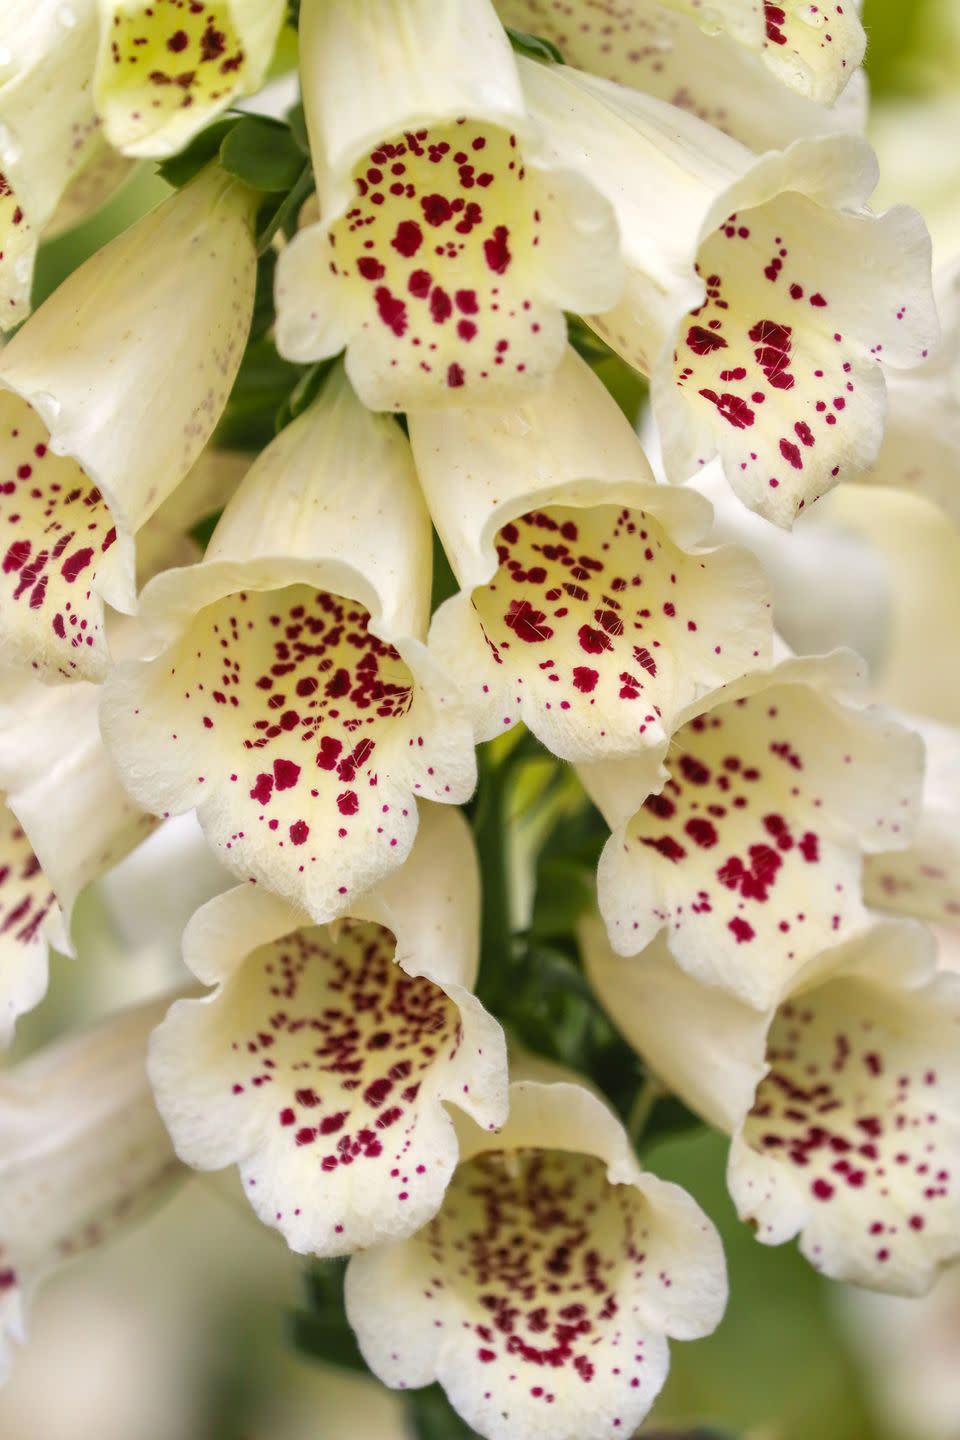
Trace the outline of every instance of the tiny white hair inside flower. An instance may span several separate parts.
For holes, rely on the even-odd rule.
[[[539,384],[562,359],[566,334],[563,309],[588,312],[616,303],[623,283],[617,229],[610,205],[582,176],[548,159],[525,109],[514,56],[489,0],[410,0],[403,6],[336,0],[304,0],[301,9],[301,82],[317,185],[321,218],[301,231],[279,258],[276,289],[278,349],[291,360],[317,360],[346,348],[346,368],[362,399],[375,409],[410,410],[491,399]]]
[[[960,1066],[957,1059],[960,983],[955,975],[937,974],[931,935],[911,921],[876,921],[831,951],[818,955],[776,1005],[762,1013],[683,974],[660,938],[643,954],[627,959],[615,956],[595,919],[582,925],[581,937],[589,978],[620,1028],[659,1076],[696,1111],[732,1137],[726,1180],[738,1212],[764,1244],[779,1245],[800,1234],[801,1251],[815,1268],[834,1278],[902,1294],[922,1294],[960,1249],[960,1208],[956,1183],[960,1161]]]
[[[854,697],[863,677],[855,657],[841,650],[829,656],[784,660],[768,670],[757,670],[688,709],[665,748],[633,761],[581,767],[581,776],[614,829],[597,873],[599,902],[614,948],[622,955],[638,954],[664,927],[670,949],[690,974],[763,1009],[813,956],[866,922],[860,886],[863,854],[906,846],[919,812],[923,756],[921,740],[878,709],[864,708]],[[631,815],[624,810],[644,791],[647,797]]]
[[[157,576],[142,594],[143,617],[166,641],[156,658],[118,665],[105,686],[103,730],[126,786],[148,808],[177,813],[194,808],[219,857],[231,868],[299,904],[320,922],[348,911],[354,897],[404,861],[416,833],[416,797],[452,804],[466,800],[476,783],[472,732],[455,693],[424,643],[430,595],[430,525],[416,483],[406,439],[394,419],[365,411],[338,366],[311,407],[282,431],[251,468],[228,505],[202,562]]]
[[[557,1067],[520,1061],[510,1088],[510,1119],[496,1136],[459,1122],[460,1162],[437,1217],[412,1239],[363,1251],[348,1263],[346,1309],[365,1359],[377,1375],[392,1388],[408,1389],[439,1381],[457,1413],[486,1440],[523,1434],[583,1440],[630,1434],[646,1415],[667,1376],[668,1338],[694,1339],[712,1332],[723,1314],[727,1289],[722,1247],[711,1223],[686,1192],[640,1169],[618,1120],[593,1093]]]
[[[684,704],[769,657],[771,635],[763,575],[744,553],[698,546],[709,523],[709,511],[683,492],[656,485],[630,423],[585,362],[571,349],[543,391],[502,408],[465,408],[452,428],[441,411],[411,416],[410,434],[418,473],[432,516],[462,588],[434,615],[430,646],[457,680],[470,708],[478,740],[487,740],[522,720],[551,752],[569,761],[585,761],[633,754],[662,740]]]
[[[302,912],[255,887],[229,891],[197,912],[184,937],[184,960],[199,978],[218,987],[208,998],[179,1001],[153,1036],[149,1069],[159,1107],[182,1160],[203,1170],[238,1164],[245,1192],[260,1219],[279,1230],[294,1250],[330,1257],[409,1235],[435,1215],[457,1161],[457,1141],[446,1102],[466,1113],[483,1129],[495,1130],[506,1118],[506,1054],[502,1030],[472,995],[478,948],[478,879],[472,842],[462,818],[447,807],[427,807],[416,844],[404,870],[356,904],[347,917],[318,927]]]
[[[114,1232],[162,1198],[183,1172],[153,1101],[145,1071],[147,1037],[168,1003],[166,998],[113,1014],[92,1028],[58,1040],[0,1074],[0,1381],[6,1377],[11,1361],[10,1344],[25,1341],[26,1308],[38,1283],[59,1265],[106,1242]]]

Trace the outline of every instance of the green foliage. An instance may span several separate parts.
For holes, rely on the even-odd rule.
[[[366,1367],[346,1317],[343,1294],[343,1285],[346,1262],[340,1260],[313,1263],[304,1273],[304,1307],[293,1313],[290,1320],[292,1343],[301,1352],[329,1364],[366,1373]]]
[[[249,115],[230,125],[220,145],[219,156],[222,167],[255,190],[266,192],[287,192],[296,184],[303,169],[303,151],[288,125],[261,115]]]
[[[553,42],[538,35],[518,30],[508,26],[506,32],[512,46],[516,52],[542,62],[564,64],[563,55]]]
[[[191,180],[209,163],[218,157],[222,146],[232,131],[241,122],[238,115],[228,115],[216,121],[202,131],[182,150],[156,166],[159,176],[174,188],[181,188]]]
[[[408,1413],[411,1431],[417,1440],[466,1440],[476,1433],[463,1422],[453,1409],[439,1385],[434,1385],[410,1393],[407,1397]]]

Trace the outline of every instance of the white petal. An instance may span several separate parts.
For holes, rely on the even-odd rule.
[[[219,857],[234,870],[268,885],[322,922],[349,911],[353,897],[403,862],[416,832],[415,796],[454,804],[468,798],[476,779],[470,725],[420,638],[430,602],[430,532],[405,439],[393,420],[368,414],[336,372],[315,405],[279,435],[250,470],[226,510],[202,563],[157,577],[143,593],[144,615],[168,644],[155,660],[118,666],[107,684],[103,726],[129,791],[150,809],[177,813],[198,806],[200,820]]]
[[[639,443],[617,405],[572,349],[545,390],[502,411],[465,409],[454,431],[436,412],[412,418],[411,437],[423,489],[462,591],[436,613],[430,646],[459,683],[482,741],[521,719],[552,752],[575,762],[631,753],[661,742],[679,710],[699,694],[739,674],[769,652],[767,605],[761,571],[736,552],[706,552],[696,545],[710,520],[688,494],[655,485]]]
[[[155,1202],[181,1171],[152,1100],[144,1066],[148,1033],[168,1002],[164,1000],[114,1015],[95,1028],[56,1043],[0,1076],[0,1341],[0,1379],[10,1365],[9,1340],[24,1340],[23,1309],[37,1283],[58,1264],[106,1241],[114,1230]]]
[[[443,1102],[453,1102],[487,1130],[502,1124],[507,1110],[506,1052],[501,1028],[466,989],[475,968],[478,919],[476,863],[466,823],[453,812],[431,809],[403,872],[405,896],[396,881],[388,882],[389,894],[371,895],[349,919],[314,928],[305,915],[265,892],[244,887],[209,903],[195,918],[185,936],[185,959],[202,979],[218,981],[218,991],[203,1000],[180,1001],[154,1036],[150,1069],[157,1099],[182,1159],[204,1170],[238,1163],[247,1195],[261,1220],[278,1228],[294,1250],[332,1256],[414,1233],[436,1213],[457,1160],[456,1136]]]
[[[62,22],[64,7],[55,0],[6,0],[0,18],[0,47],[5,63],[0,69],[0,331],[20,322],[28,312],[35,250],[71,180],[99,148],[89,84],[97,40],[96,0],[76,0],[70,8],[71,23]]]
[[[125,611],[134,607],[133,535],[189,471],[218,420],[241,358],[252,307],[255,261],[251,232],[252,194],[220,171],[210,169],[102,249],[68,278],[4,349],[0,361],[0,466],[9,542],[0,567],[0,633],[14,654],[45,673],[72,679],[101,679],[107,663],[102,629],[102,599]]]
[[[192,0],[188,6],[175,0],[100,0],[100,42],[94,81],[94,99],[109,143],[128,156],[165,156],[179,150],[239,96],[258,90],[269,65],[287,7],[282,0]]]
[[[851,657],[840,652],[822,659],[791,660],[725,688],[673,735],[665,762],[669,778],[631,819],[619,825],[605,847],[598,872],[598,899],[615,951],[627,955],[639,953],[665,925],[671,951],[690,974],[761,1009],[777,1001],[812,957],[864,925],[866,917],[860,895],[861,854],[905,845],[918,812],[922,756],[921,742],[879,712],[841,702],[857,676]],[[612,775],[596,786],[588,769],[582,774],[602,808],[617,814]]]
[[[396,1389],[439,1381],[466,1422],[490,1440],[522,1433],[568,1440],[629,1434],[646,1414],[667,1373],[666,1335],[689,1338],[709,1332],[717,1324],[727,1298],[722,1255],[715,1230],[686,1194],[640,1171],[621,1130],[602,1103],[578,1085],[520,1081],[511,1086],[511,1117],[501,1136],[469,1139],[439,1215],[418,1237],[356,1255],[347,1270],[346,1307],[365,1357],[380,1379]]]
[[[615,303],[624,284],[616,224],[610,204],[583,178],[544,153],[537,130],[526,119],[513,55],[488,0],[372,4],[339,1],[305,7],[303,21],[303,85],[318,183],[320,221],[303,229],[279,257],[276,288],[278,349],[291,360],[318,360],[347,346],[346,369],[364,402],[374,409],[411,410],[501,399],[505,392],[534,388],[561,362],[566,333],[562,310],[587,311]]]
[[[635,0],[615,13],[604,0],[580,0],[560,6],[549,0],[498,0],[497,9],[505,23],[554,41],[569,65],[636,89],[692,113],[759,153],[782,148],[801,135],[863,129],[866,95],[862,72],[856,70],[836,104],[828,107],[784,86],[765,63],[758,44],[749,49],[714,24],[709,32],[698,24],[696,16],[655,0]],[[848,57],[842,74],[850,75],[853,57]]]

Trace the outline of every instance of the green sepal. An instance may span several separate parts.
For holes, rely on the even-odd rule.
[[[562,53],[553,42],[538,35],[518,30],[508,26],[505,30],[512,47],[516,52],[541,62],[563,64],[564,60]]]
[[[184,149],[158,165],[157,172],[162,179],[175,188],[181,188],[196,176],[208,163],[217,158],[231,131],[242,122],[242,116],[228,115],[216,121],[196,135]]]
[[[303,167],[303,154],[288,125],[265,116],[248,115],[233,124],[223,139],[220,149],[220,163],[227,172],[236,176],[253,189],[267,193],[288,192],[296,184]]]

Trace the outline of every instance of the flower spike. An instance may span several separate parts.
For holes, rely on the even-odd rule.
[[[631,754],[663,741],[679,708],[768,657],[771,633],[762,573],[742,552],[704,550],[695,545],[709,526],[709,512],[688,493],[656,485],[636,437],[616,403],[572,349],[543,390],[501,410],[466,407],[452,430],[441,412],[422,412],[410,418],[411,443],[427,502],[462,590],[435,614],[430,646],[456,679],[470,707],[478,740],[487,740],[521,718],[549,750],[571,761],[586,761]]]
[[[762,1013],[683,974],[660,938],[641,955],[626,960],[613,954],[596,919],[583,924],[581,941],[590,981],[624,1033],[664,1083],[731,1139],[727,1184],[741,1218],[753,1224],[760,1242],[776,1246],[800,1234],[802,1252],[815,1268],[836,1279],[903,1294],[923,1293],[943,1266],[960,1253],[960,1070],[957,1041],[960,1024],[960,978],[936,973],[930,934],[911,921],[880,922],[815,958],[781,1002]]]
[[[10,1343],[25,1340],[25,1309],[38,1283],[56,1266],[100,1244],[162,1197],[182,1172],[152,1099],[145,1071],[147,1037],[168,1003],[166,999],[113,1015],[94,1028],[55,1043],[0,1076],[0,1382],[5,1378],[11,1361]]]
[[[213,166],[98,252],[62,284],[0,353],[0,514],[8,537],[0,572],[0,637],[16,657],[47,678],[102,680],[107,664],[102,601],[128,612],[135,608],[134,535],[190,470],[218,420],[241,358],[252,311],[255,263],[251,226],[255,195]],[[164,344],[157,346],[157,326],[164,330]]]
[[[829,656],[786,660],[716,692],[705,705],[688,707],[665,752],[627,763],[581,767],[581,776],[615,830],[603,851],[598,874],[599,903],[615,950],[625,956],[641,952],[665,926],[669,948],[689,974],[761,1009],[773,1004],[812,957],[864,926],[867,918],[860,895],[861,855],[906,846],[919,811],[923,743],[879,711],[857,707],[846,700],[862,678],[856,659],[847,651]],[[643,788],[648,794],[640,808],[624,820],[625,805]]]
[[[105,686],[104,731],[128,790],[150,810],[180,813],[193,807],[223,863],[304,908],[319,923],[349,911],[355,897],[404,861],[417,830],[416,797],[460,804],[473,790],[476,775],[471,726],[423,641],[429,612],[431,534],[405,437],[392,418],[372,416],[359,402],[338,367],[313,406],[278,435],[249,471],[225,510],[202,563],[157,576],[143,591],[143,615],[165,647],[155,659],[118,665]]]
[[[152,1039],[150,1070],[157,1101],[182,1159],[204,1170],[238,1163],[246,1194],[262,1221],[279,1229],[293,1250],[330,1257],[410,1235],[435,1215],[457,1161],[457,1141],[445,1103],[457,1105],[485,1129],[496,1129],[506,1118],[506,1055],[502,1030],[471,993],[477,962],[479,895],[476,861],[465,821],[451,809],[426,806],[416,843],[403,870],[354,906],[348,918],[326,927],[313,926],[305,914],[257,888],[241,887],[208,904],[193,919],[183,941],[186,961],[200,978],[219,987],[207,999],[178,1001]]]
[[[876,182],[876,160],[866,143],[848,136],[798,140],[785,151],[758,157],[693,116],[620,86],[562,67],[519,60],[527,104],[548,135],[556,160],[579,169],[615,204],[627,267],[625,296],[616,308],[589,321],[612,347],[650,379],[668,479],[684,482],[719,453],[731,484],[744,503],[784,528],[825,490],[871,465],[879,448],[886,405],[881,366],[907,368],[920,363],[936,340],[937,326],[930,282],[930,240],[920,216],[902,206],[875,217],[864,205]]]
[[[511,1440],[518,1434],[562,1440],[608,1440],[631,1433],[647,1414],[667,1375],[668,1337],[693,1340],[714,1330],[727,1302],[723,1253],[714,1227],[685,1192],[640,1169],[620,1124],[600,1100],[564,1072],[538,1064],[511,1084],[509,1121],[495,1137],[468,1122],[458,1123],[461,1159],[439,1214],[421,1233],[401,1243],[373,1248],[351,1258],[346,1279],[347,1313],[368,1364],[385,1383],[400,1390],[440,1381],[457,1413],[486,1440]]]
[[[163,157],[182,149],[196,134],[237,99],[258,89],[265,77],[286,11],[286,0],[97,0],[100,11],[100,42],[93,88],[97,111],[110,144],[128,156]]]
[[[592,312],[617,302],[624,282],[615,221],[610,204],[581,176],[549,159],[525,110],[513,54],[489,0],[304,0],[301,11],[301,77],[321,218],[300,232],[279,257],[276,288],[278,349],[291,360],[319,360],[346,348],[346,369],[362,400],[376,410],[412,410],[501,398],[506,391],[535,388],[562,359],[565,343],[564,309]]]

